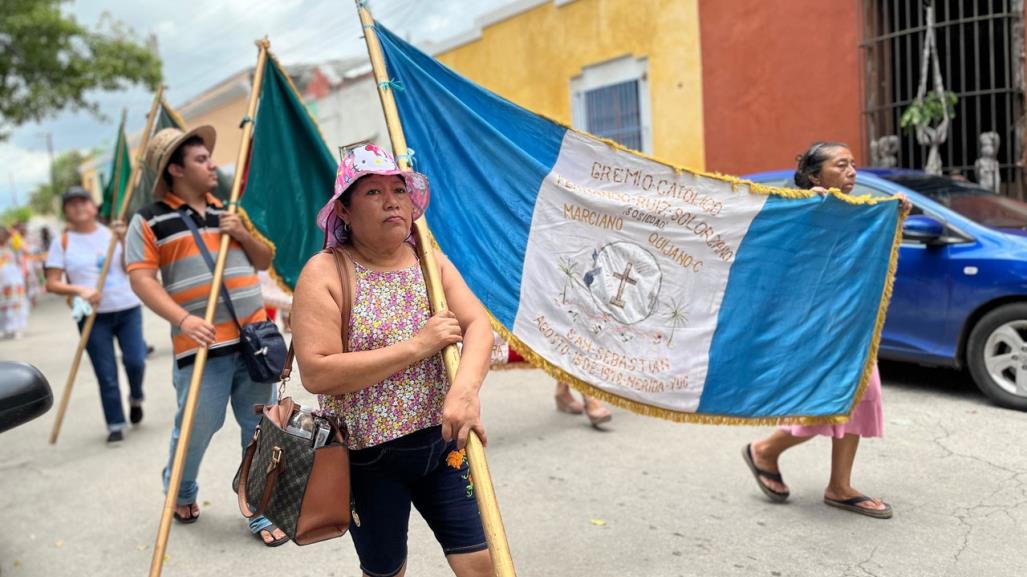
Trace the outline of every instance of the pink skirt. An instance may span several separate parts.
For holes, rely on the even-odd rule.
[[[881,382],[877,366],[875,364],[867,388],[860,402],[852,413],[848,422],[841,425],[828,425],[808,426],[796,425],[782,426],[781,430],[785,431],[794,436],[804,437],[819,436],[829,436],[840,439],[849,433],[863,437],[883,437],[883,419]]]

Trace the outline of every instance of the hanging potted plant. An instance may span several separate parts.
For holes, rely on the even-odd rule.
[[[934,7],[931,2],[927,2],[926,11],[926,28],[924,45],[922,53],[920,82],[915,99],[900,117],[900,126],[905,129],[912,129],[921,145],[930,147],[924,172],[940,175],[942,171],[942,164],[939,151],[939,146],[947,140],[949,123],[955,115],[955,109],[958,99],[954,93],[945,89],[936,45]],[[928,94],[928,69],[932,72],[934,89]]]
[[[923,101],[915,101],[906,108],[900,118],[900,125],[902,129],[913,130],[919,127],[930,126],[944,119],[946,113],[950,120],[955,118],[955,106],[959,99],[953,91],[946,91],[943,96],[939,96],[938,92],[930,92]]]

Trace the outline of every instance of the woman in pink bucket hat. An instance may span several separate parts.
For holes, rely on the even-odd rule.
[[[318,396],[322,412],[339,418],[347,425],[354,521],[349,530],[365,575],[399,576],[406,572],[407,532],[411,505],[416,507],[433,531],[456,576],[492,575],[492,568],[463,448],[471,431],[487,442],[480,418],[479,388],[488,370],[493,339],[487,313],[447,257],[436,251],[448,309],[432,316],[419,260],[410,234],[413,222],[425,212],[430,194],[426,176],[399,168],[391,155],[371,143],[348,150],[339,166],[333,197],[318,214],[318,224],[325,232],[325,250],[311,258],[300,275],[294,295],[293,314],[294,347],[304,387]],[[450,383],[440,353],[446,345],[462,343],[460,368]]]
[[[349,226],[345,219],[340,217],[336,207],[340,199],[344,208],[349,205],[351,197],[342,198],[353,184],[362,177],[374,174],[382,176],[400,176],[406,187],[406,195],[409,199],[412,208],[411,221],[408,225],[417,220],[426,210],[429,199],[429,187],[427,177],[417,172],[400,170],[392,155],[370,142],[348,150],[338,168],[333,196],[318,213],[317,222],[319,227],[325,231],[325,248],[332,248],[346,243],[349,239]]]

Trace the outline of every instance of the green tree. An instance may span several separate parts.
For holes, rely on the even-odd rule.
[[[0,217],[0,224],[9,226],[19,222],[27,222],[32,216],[34,214],[31,208],[26,206],[7,209]]]
[[[104,14],[94,31],[88,30],[71,16],[62,13],[61,8],[68,0],[3,0],[0,12],[0,127],[9,129],[31,121],[39,121],[64,109],[85,110],[100,117],[98,105],[87,96],[93,90],[115,91],[139,82],[154,90],[162,78],[160,58],[123,24]],[[0,141],[6,138],[7,133],[0,129]]]
[[[71,150],[61,154],[55,159],[53,167],[53,183],[38,184],[35,190],[31,193],[29,205],[37,214],[48,214],[56,212],[58,208],[58,199],[70,186],[81,184],[81,178],[78,170],[80,165],[86,160],[87,156],[78,150]]]

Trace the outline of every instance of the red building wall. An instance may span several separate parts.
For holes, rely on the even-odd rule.
[[[738,175],[763,170],[794,167],[796,156],[815,140],[836,140],[849,143],[859,162],[864,163],[861,131],[860,38],[859,0],[699,0],[699,8],[703,79],[706,170]]]
[[[307,100],[318,100],[328,95],[331,91],[331,86],[328,80],[320,70],[313,71],[313,77],[304,89],[303,98]]]

